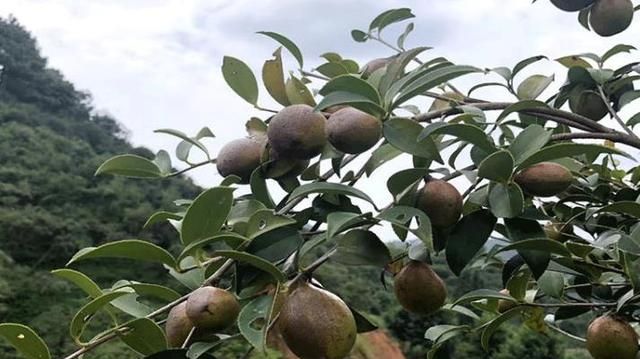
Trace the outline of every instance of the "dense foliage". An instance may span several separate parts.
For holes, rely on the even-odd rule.
[[[325,62],[308,72],[298,46],[281,34],[261,32],[281,44],[261,70],[265,88],[282,109],[263,108],[254,72],[241,60],[225,56],[221,73],[233,91],[267,116],[247,121],[248,137],[233,141],[213,157],[200,139],[214,136],[206,127],[193,137],[176,130],[161,130],[181,139],[174,156],[190,168],[213,164],[226,177],[220,185],[195,194],[192,186],[176,180],[168,151],[152,154],[127,148],[116,123],[107,117],[92,116],[87,96],[77,92],[40,58],[31,38],[10,19],[5,34],[13,39],[0,54],[5,57],[21,40],[33,46],[3,60],[3,98],[7,139],[21,138],[24,146],[7,146],[8,158],[44,147],[35,139],[48,138],[45,154],[63,152],[42,189],[31,188],[29,169],[51,165],[51,159],[28,160],[13,171],[5,202],[23,212],[11,217],[6,236],[26,232],[34,241],[22,243],[7,241],[5,251],[19,262],[14,273],[24,270],[19,264],[60,265],[58,255],[72,255],[66,267],[53,273],[72,282],[89,297],[70,321],[70,335],[81,348],[64,358],[72,359],[94,350],[104,350],[115,337],[147,358],[228,356],[247,349],[254,357],[273,356],[273,349],[306,357],[342,358],[360,346],[355,333],[368,333],[381,323],[403,342],[409,357],[510,358],[584,357],[584,349],[571,348],[559,335],[584,343],[595,359],[635,357],[638,347],[636,321],[640,224],[639,169],[633,162],[640,140],[632,130],[640,115],[623,118],[620,111],[639,96],[634,87],[638,62],[608,69],[611,58],[635,48],[618,44],[601,56],[589,53],[558,58],[567,80],[553,91],[554,75],[524,74],[545,56],[534,56],[509,67],[486,69],[453,63],[444,58],[421,59],[428,47],[404,48],[414,24],[407,25],[394,46],[380,36],[383,29],[414,17],[409,9],[392,9],[373,19],[367,31],[352,30],[356,42],[379,41],[397,53],[360,65],[333,52],[321,55]],[[628,28],[634,11],[628,0],[595,0],[579,5],[598,35],[608,36]],[[385,179],[392,201],[386,205],[375,202],[356,182],[402,155],[412,159],[412,166]],[[0,334],[28,358],[47,359],[50,351],[37,333],[17,323],[0,324]],[[130,153],[103,161],[93,179],[91,165],[74,157],[106,159],[108,143]],[[301,77],[283,75],[282,46],[297,60]],[[159,207],[165,209],[150,216],[139,239],[124,239],[137,229],[114,227],[114,223],[141,226],[152,210]],[[156,269],[150,271],[114,268],[130,259],[152,263]],[[73,216],[74,202],[92,210],[84,227]],[[512,102],[492,102],[477,98],[497,88]],[[151,179],[152,185],[110,178],[106,174]],[[464,94],[453,83],[463,76],[474,82]],[[208,160],[193,164],[189,154],[199,150]],[[66,175],[77,171],[78,188],[71,187]],[[463,178],[464,194],[447,182]],[[424,97],[435,100],[428,111],[421,110]],[[160,279],[163,266],[174,280]],[[55,126],[37,125],[54,116]],[[85,206],[88,199],[98,198],[96,206]],[[287,195],[277,197],[276,183]],[[237,191],[247,184],[251,193]],[[61,238],[50,240],[51,231]]]

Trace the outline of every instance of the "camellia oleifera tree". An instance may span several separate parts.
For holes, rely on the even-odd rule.
[[[425,329],[433,354],[451,338],[479,333],[484,348],[503,322],[520,319],[535,331],[556,330],[583,342],[594,358],[635,359],[639,342],[634,328],[640,306],[640,213],[639,192],[640,170],[634,158],[640,148],[640,138],[631,130],[640,120],[640,114],[624,116],[622,110],[640,94],[634,88],[637,62],[610,69],[610,58],[634,48],[618,44],[602,55],[587,53],[559,58],[565,80],[557,92],[550,94],[554,76],[535,74],[525,77],[521,71],[546,57],[534,56],[512,66],[488,69],[452,63],[445,58],[427,58],[427,47],[405,48],[405,40],[415,26],[410,22],[393,45],[381,36],[388,26],[414,18],[409,8],[387,10],[372,21],[367,31],[355,30],[350,33],[356,42],[376,41],[394,50],[393,56],[373,60],[363,66],[334,52],[322,54],[323,63],[306,71],[301,52],[291,40],[277,33],[260,32],[281,45],[260,69],[265,89],[282,109],[260,107],[258,83],[252,70],[238,58],[224,57],[222,75],[233,91],[265,115],[246,122],[247,134],[227,144],[214,157],[200,139],[214,136],[206,127],[193,137],[176,130],[157,130],[180,138],[174,156],[189,167],[173,172],[169,153],[161,150],[153,160],[127,154],[108,159],[96,173],[157,179],[181,174],[198,166],[215,165],[224,179],[192,200],[177,199],[180,211],[154,213],[146,225],[168,220],[178,232],[179,251],[172,252],[145,241],[126,239],[79,251],[65,268],[52,272],[77,284],[89,298],[70,323],[70,333],[80,348],[65,359],[77,358],[113,340],[121,340],[142,356],[153,358],[209,358],[228,340],[245,339],[258,354],[269,348],[292,352],[303,358],[345,358],[353,347],[357,333],[373,330],[376,325],[313,279],[313,272],[329,260],[352,266],[378,266],[383,284],[372,283],[371,290],[385,290],[385,280],[392,284],[399,303],[409,312],[426,315],[445,309],[467,317],[467,325],[441,325]],[[134,275],[105,289],[71,266],[97,258],[121,258],[157,262],[186,288],[180,293],[160,285],[136,282]],[[453,274],[493,267],[502,270],[501,290],[480,289],[453,299],[430,264],[434,255],[444,258]],[[614,15],[632,19],[633,7],[629,0],[600,0],[592,1],[551,1],[560,8],[591,14],[593,27],[625,30]],[[16,323],[0,324],[0,333],[28,359],[49,359],[47,345],[30,329]],[[357,184],[361,178],[374,177],[378,168],[402,156],[413,160],[407,167],[365,189],[389,192],[390,203],[377,203]],[[559,322],[590,312],[597,317],[589,326],[584,339],[559,328]],[[113,319],[112,328],[94,328],[90,319],[103,312]],[[284,76],[282,49],[293,57],[299,70]],[[193,163],[189,153],[199,151],[207,160]],[[504,102],[482,100],[484,94],[504,96]],[[428,99],[429,109],[419,107]]]

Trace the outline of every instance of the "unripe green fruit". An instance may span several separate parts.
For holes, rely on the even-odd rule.
[[[298,159],[310,159],[320,154],[327,142],[327,136],[325,130],[326,119],[320,112],[314,112],[313,108],[307,105],[299,104],[286,107],[276,114],[271,120],[268,127],[267,134],[270,146],[283,158]]]
[[[327,291],[305,283],[300,283],[291,293],[285,302],[279,315],[278,325],[284,340],[291,351],[301,358],[306,359],[338,359],[345,358],[351,351],[355,343],[357,332],[355,319],[347,305],[337,296]]]
[[[502,299],[498,299],[497,309],[499,313],[503,313],[517,306],[518,305],[514,302]],[[504,289],[500,291],[501,294],[506,295],[510,295],[510,292],[506,289]]]
[[[240,311],[240,305],[235,296],[231,293],[223,289],[214,287],[203,287],[194,291],[189,297],[186,302],[186,314],[190,321],[199,329],[208,329],[214,331],[222,330],[234,324]]]
[[[638,352],[638,336],[634,329],[625,321],[618,317],[607,315],[595,319],[588,327],[586,339],[586,345],[588,350],[594,359],[635,359]]]
[[[362,76],[365,78],[369,77],[371,74],[377,70],[386,66],[391,62],[391,58],[378,58],[370,61],[364,65],[361,71],[362,72]]]
[[[556,195],[567,189],[573,181],[573,177],[568,169],[559,164],[551,162],[542,162],[529,167],[519,173],[514,177],[514,181],[527,193],[534,196],[547,197]]]
[[[218,172],[224,177],[231,175],[235,175],[241,177],[241,183],[248,183],[252,173],[260,164],[261,149],[262,145],[258,140],[250,138],[243,138],[231,141],[227,144],[219,151],[216,162]]]
[[[589,6],[594,3],[594,0],[551,0],[552,3],[558,8],[564,11],[570,11],[568,12],[578,11]]]
[[[612,36],[621,32],[628,28],[632,22],[634,14],[634,6],[631,0],[599,0],[591,7],[589,21],[592,29],[598,34],[605,37]]]
[[[362,153],[375,145],[382,135],[382,124],[380,120],[371,115],[351,107],[347,107],[339,110],[330,116],[327,123],[327,128],[328,140],[336,149],[345,153],[354,154]]]
[[[165,327],[166,336],[169,347],[180,347],[187,338],[194,326],[186,314],[186,302],[182,302],[172,308],[168,315]]]
[[[441,278],[437,275],[429,265],[423,262],[415,261],[411,261],[395,276],[394,283],[394,291],[397,299],[404,309],[410,312],[418,314],[431,314],[437,311],[444,305],[447,295],[447,290],[445,285]]]
[[[581,115],[595,121],[599,121],[607,115],[609,111],[607,106],[600,96],[600,95],[595,92],[587,90],[580,93],[580,94],[569,99],[569,106],[574,113]]]
[[[451,226],[457,222],[462,212],[463,203],[461,194],[454,186],[443,180],[429,180],[425,185],[418,193],[416,203],[417,208],[421,210],[427,214],[433,226],[438,227],[447,227]]]

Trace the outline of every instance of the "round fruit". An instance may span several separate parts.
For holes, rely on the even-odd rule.
[[[186,314],[186,302],[182,302],[172,308],[168,315],[165,327],[166,336],[169,347],[181,347],[184,342],[187,338],[194,326]]]
[[[440,277],[435,273],[429,265],[423,262],[415,261],[411,261],[395,276],[394,283],[394,289],[396,297],[403,308],[410,312],[418,314],[431,314],[437,311],[444,305],[447,295],[447,291],[444,283]]]
[[[307,105],[299,104],[286,107],[276,114],[271,120],[268,127],[267,134],[270,146],[283,158],[300,159],[310,159],[320,154],[324,147],[327,141],[327,136],[325,130],[326,118],[320,113],[314,112],[313,108]]]
[[[578,11],[589,6],[593,4],[595,0],[551,0],[552,3],[558,8],[564,11],[570,11],[568,12]]]
[[[586,339],[586,345],[588,350],[594,359],[635,359],[638,352],[638,335],[628,323],[619,317],[609,315],[602,316],[594,320],[588,327]]]
[[[577,114],[581,115],[595,121],[599,121],[607,115],[609,111],[607,106],[600,96],[600,95],[595,92],[587,90],[582,92],[578,95],[570,98],[569,105],[572,111]]]
[[[365,78],[369,77],[371,74],[377,70],[386,66],[391,62],[391,58],[378,58],[370,61],[364,65],[361,71],[362,72],[362,76]]]
[[[350,352],[355,343],[357,333],[355,320],[352,313],[346,304],[337,296],[325,290],[312,286],[305,282],[298,285],[286,300],[279,315],[278,323],[283,339],[292,352],[301,358],[344,359]]]
[[[517,306],[515,302],[502,299],[499,299],[498,302],[497,309],[499,313],[503,313]],[[510,292],[506,289],[504,289],[500,291],[501,294],[506,295],[510,295]]]
[[[597,0],[590,11],[589,21],[592,29],[598,34],[605,37],[612,36],[621,32],[628,28],[633,20],[634,10],[634,6],[631,0]]]
[[[351,107],[347,107],[339,110],[331,115],[328,120],[327,125],[328,141],[338,150],[347,153],[354,154],[361,153],[373,147],[378,141],[382,134],[382,124],[380,120],[371,115]]]
[[[438,227],[448,227],[456,223],[462,212],[463,203],[461,194],[454,186],[443,180],[429,180],[421,190],[419,190],[416,204],[418,208],[427,214],[433,226]]]
[[[218,154],[216,162],[218,171],[223,177],[234,175],[241,177],[241,183],[248,183],[252,173],[260,164],[260,159],[262,144],[258,141],[251,138],[242,138],[230,142],[223,147]]]
[[[573,233],[573,226],[566,226],[561,223],[555,222],[549,222],[544,225],[543,229],[546,235],[549,239],[561,242],[565,242],[571,238]]]
[[[186,302],[186,314],[189,319],[197,328],[215,330],[222,330],[232,325],[235,321],[240,311],[240,305],[235,296],[226,290],[214,287],[203,287],[194,291],[189,297]]]
[[[527,193],[534,196],[547,197],[556,195],[564,191],[571,185],[573,178],[570,171],[560,164],[549,162],[542,162],[529,167],[517,174],[514,178],[515,182]]]

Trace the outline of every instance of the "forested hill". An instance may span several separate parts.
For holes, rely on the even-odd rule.
[[[63,266],[80,247],[97,245],[108,241],[135,238],[150,239],[168,248],[176,236],[168,226],[157,225],[149,230],[141,230],[148,216],[159,208],[173,209],[172,201],[179,198],[192,198],[200,191],[190,180],[183,178],[159,181],[137,181],[107,176],[93,177],[94,172],[101,162],[114,154],[131,153],[152,157],[152,153],[146,148],[133,148],[125,139],[124,132],[115,119],[108,116],[94,114],[89,95],[79,91],[57,71],[47,67],[47,61],[40,53],[35,39],[14,18],[0,19],[0,64],[3,68],[0,83],[0,322],[13,321],[32,325],[52,346],[54,358],[71,348],[65,324],[82,304],[74,298],[83,298],[70,284],[54,278],[48,271]],[[118,269],[110,268],[98,273],[98,279],[108,286],[118,279]],[[152,278],[164,274],[156,267],[149,267],[148,277]],[[0,342],[0,358],[12,358],[14,351],[4,351]]]

